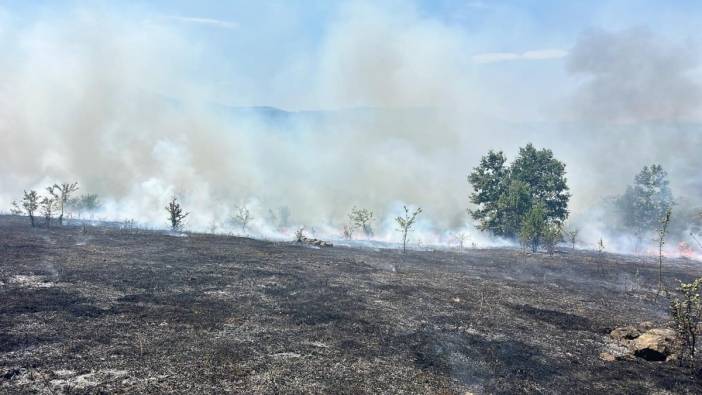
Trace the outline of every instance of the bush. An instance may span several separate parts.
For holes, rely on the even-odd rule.
[[[700,293],[702,286],[702,278],[698,278],[691,283],[687,284],[681,282],[678,290],[681,294],[681,298],[670,298],[670,314],[673,320],[674,328],[678,335],[678,340],[680,343],[680,363],[689,362],[694,370],[696,355],[697,339],[700,333],[700,325],[702,325],[702,299]]]

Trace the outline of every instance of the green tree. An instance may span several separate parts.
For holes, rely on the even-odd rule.
[[[353,227],[359,229],[363,232],[366,237],[372,237],[373,235],[372,223],[374,215],[372,211],[368,209],[360,209],[356,207],[353,207],[349,216],[349,220]]]
[[[474,190],[470,197],[470,201],[478,206],[476,209],[470,211],[471,216],[479,222],[479,228],[482,230],[488,230],[498,235],[502,235],[502,229],[503,229],[498,202],[508,185],[509,171],[505,164],[507,159],[502,152],[495,152],[490,150],[487,155],[483,156],[479,165],[469,174],[468,179]]]
[[[529,211],[524,218],[519,236],[520,239],[523,244],[531,248],[532,252],[536,252],[541,243],[547,228],[548,223],[544,206],[542,203],[536,203]]]
[[[621,225],[640,239],[645,235],[654,232],[658,227],[660,220],[670,208],[674,205],[674,201],[667,177],[667,173],[660,165],[654,164],[650,166],[646,166],[635,176],[633,185],[627,187],[625,193],[615,200],[615,204],[619,214]]]
[[[404,212],[404,216],[399,216],[394,219],[398,225],[398,231],[402,233],[403,253],[406,253],[406,246],[408,238],[408,234],[413,228],[415,224],[417,216],[422,212],[422,208],[417,208],[414,212],[410,213],[409,209],[405,206],[403,206]]]
[[[35,225],[35,219],[34,214],[39,207],[39,197],[38,193],[34,190],[30,190],[29,192],[25,191],[24,192],[23,200],[22,204],[28,215],[30,219],[31,226],[34,227]]]
[[[565,164],[554,158],[552,151],[548,149],[537,150],[531,143],[520,149],[519,154],[510,166],[506,166],[506,158],[502,152],[489,151],[481,160],[480,164],[472,170],[468,177],[473,189],[469,200],[478,207],[469,211],[473,218],[478,221],[480,230],[491,232],[496,235],[514,238],[520,235],[525,217],[536,203],[540,203],[547,222],[551,223],[562,224],[569,215],[567,208],[570,196],[565,175]]]

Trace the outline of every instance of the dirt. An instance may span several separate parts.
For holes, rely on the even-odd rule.
[[[647,321],[663,327],[668,319],[665,298],[656,298],[657,266],[654,259],[564,249],[554,256],[527,254],[515,249],[469,249],[462,251],[399,251],[337,247],[318,249],[291,243],[271,242],[226,236],[191,234],[182,237],[156,232],[124,232],[109,226],[88,228],[86,235],[79,226],[31,229],[26,218],[0,216],[0,393],[433,393],[702,393],[702,381],[675,364],[641,360],[601,360],[611,329]],[[693,260],[665,259],[664,280],[668,288],[702,274],[702,264]]]

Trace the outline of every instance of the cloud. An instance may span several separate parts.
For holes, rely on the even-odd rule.
[[[483,53],[477,54],[472,57],[473,62],[481,64],[520,60],[538,60],[559,59],[567,56],[569,52],[559,49],[542,49],[538,50],[532,50],[521,53],[507,52],[499,52]]]
[[[653,34],[649,29],[636,28],[615,32],[597,30],[584,33],[578,40],[568,57],[567,68],[572,74],[585,76],[586,80],[576,93],[571,104],[571,114],[577,118],[594,121],[635,122],[640,121],[675,121],[700,119],[702,87],[691,75],[700,66],[697,51],[689,45],[670,42]]]
[[[164,19],[166,19],[184,23],[189,23],[203,25],[215,28],[225,29],[232,30],[237,29],[240,25],[236,22],[217,19],[212,18],[194,17],[172,16],[165,16]]]

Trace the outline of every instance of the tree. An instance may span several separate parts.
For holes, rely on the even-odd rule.
[[[658,229],[658,242],[659,254],[658,261],[659,265],[658,282],[658,292],[660,293],[662,290],[662,261],[663,259],[662,250],[665,243],[665,239],[667,231],[671,216],[671,209],[669,208],[661,220],[660,225]]]
[[[165,208],[169,214],[168,221],[170,222],[172,231],[178,231],[183,228],[185,218],[191,213],[187,212],[184,212],[181,206],[177,201],[176,195],[175,197],[174,195],[169,203]]]
[[[40,202],[42,215],[44,216],[47,228],[50,228],[55,206],[59,205],[56,202],[53,197],[47,197],[49,196],[41,198],[43,199]]]
[[[35,225],[34,214],[39,207],[39,197],[38,193],[34,190],[28,191],[30,192],[24,191],[23,203],[22,204],[30,219],[31,226],[34,227]]]
[[[552,151],[547,149],[537,150],[531,143],[525,147],[521,148],[517,157],[509,167],[506,166],[506,158],[502,152],[489,151],[481,160],[480,164],[472,170],[468,178],[473,190],[469,200],[478,208],[469,211],[472,217],[479,222],[479,228],[497,235],[512,238],[519,236],[526,216],[534,205],[541,204],[547,222],[561,224],[569,215],[567,208],[570,196],[565,175],[565,164],[554,158]]]
[[[344,239],[348,240],[352,240],[353,238],[354,228],[353,226],[348,224],[344,224],[343,226],[342,235]]]
[[[83,194],[78,199],[78,206],[79,210],[85,211],[89,213],[92,220],[95,211],[99,210],[102,205],[97,194]]]
[[[232,218],[234,222],[240,225],[243,233],[245,233],[247,226],[253,218],[249,209],[245,206],[241,206],[236,208],[235,212]]]
[[[520,233],[520,239],[524,245],[529,246],[533,252],[536,252],[541,243],[548,224],[544,206],[543,204],[537,204],[530,209],[524,219]]]
[[[411,215],[407,206],[403,206],[404,212],[404,216],[398,216],[395,220],[399,227],[398,230],[402,235],[403,249],[403,253],[406,253],[406,246],[408,233],[412,230],[415,224],[417,216],[422,212],[422,208],[417,208]]]
[[[556,247],[563,239],[563,234],[561,225],[557,223],[551,223],[546,225],[543,236],[543,244],[547,252],[551,256],[553,256]]]
[[[674,201],[667,177],[667,173],[660,165],[654,164],[650,166],[646,166],[635,176],[633,185],[627,187],[625,193],[616,199],[614,203],[619,215],[621,225],[627,230],[631,232],[640,240],[646,235],[657,230],[660,220],[670,208],[674,205]]]
[[[470,197],[470,201],[479,207],[469,212],[474,219],[479,221],[479,228],[482,230],[489,230],[496,234],[501,235],[503,227],[499,216],[500,211],[498,205],[498,201],[505,191],[509,177],[509,171],[505,164],[507,159],[502,152],[495,152],[491,149],[486,156],[482,157],[479,165],[469,174],[468,179],[474,190]]]
[[[281,206],[278,211],[279,223],[279,227],[284,228],[285,228],[289,226],[290,210],[287,206]]]
[[[64,212],[66,204],[69,200],[71,195],[79,189],[77,182],[69,184],[64,183],[60,184],[54,184],[46,189],[53,198],[54,203],[59,211],[59,225],[62,225],[63,223]]]
[[[366,237],[372,237],[373,235],[372,223],[374,214],[371,210],[367,209],[360,209],[353,207],[349,215],[349,219],[353,227],[356,228],[361,229]]]
[[[571,243],[572,250],[575,250],[575,246],[579,232],[579,229],[575,228],[569,228],[564,231],[568,241]]]

